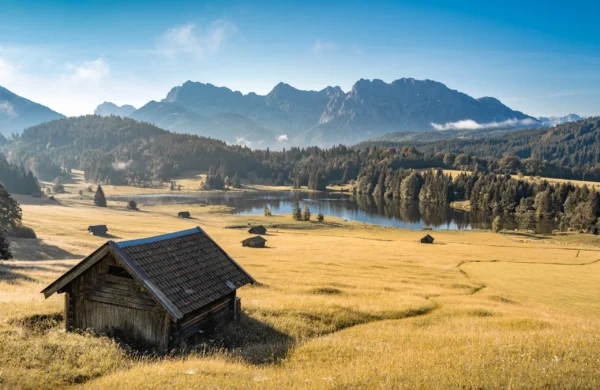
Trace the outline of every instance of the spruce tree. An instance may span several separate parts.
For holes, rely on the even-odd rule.
[[[307,205],[305,205],[302,214],[302,219],[305,221],[310,221],[311,217],[311,213]]]
[[[99,184],[98,186],[94,197],[94,202],[95,206],[100,207],[105,207],[107,206],[107,202],[102,188]]]
[[[296,200],[295,205],[293,211],[292,216],[294,220],[298,221],[302,220],[302,213],[298,203]]]
[[[0,232],[0,260],[7,260],[12,258],[13,256],[10,248],[10,244],[5,235],[3,232]]]

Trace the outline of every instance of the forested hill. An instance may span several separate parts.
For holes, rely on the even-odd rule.
[[[469,139],[465,138],[439,141],[435,142],[411,141],[394,142],[382,141],[366,142],[356,146],[360,148],[369,148],[375,146],[399,147],[412,146],[417,146],[420,151],[427,153],[442,153],[467,154],[482,157],[487,157],[499,159],[505,156],[514,156],[524,159],[532,158],[536,160],[549,162],[563,167],[595,169],[600,173],[600,117],[594,117],[575,122],[567,123],[551,128],[518,131],[509,133],[499,137]]]

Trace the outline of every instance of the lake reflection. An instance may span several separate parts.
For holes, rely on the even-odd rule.
[[[133,199],[139,204],[153,205],[171,203],[197,203],[209,205],[226,205],[234,208],[234,213],[239,215],[262,214],[265,205],[269,207],[273,214],[291,213],[295,202],[299,202],[302,209],[306,204],[314,215],[320,212],[327,216],[333,216],[353,221],[418,230],[427,227],[456,230],[469,229],[491,229],[492,215],[483,215],[455,210],[449,207],[405,202],[394,199],[365,196],[356,196],[345,193],[321,192],[281,191],[279,192],[235,192],[182,194],[174,193],[108,197],[109,200],[127,201]],[[514,221],[509,220],[505,222],[505,228],[515,228]],[[540,226],[540,231],[550,231],[553,226]]]

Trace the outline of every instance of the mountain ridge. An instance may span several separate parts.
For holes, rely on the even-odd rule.
[[[0,133],[4,135],[8,135],[12,133],[18,133],[29,127],[34,126],[47,121],[64,118],[66,116],[54,111],[47,107],[22,97],[1,86],[0,87]]]

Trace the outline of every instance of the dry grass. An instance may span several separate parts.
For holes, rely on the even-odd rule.
[[[24,223],[34,228],[40,239],[18,241],[14,251],[18,260],[0,263],[0,388],[54,388],[78,383],[91,388],[401,388],[595,388],[600,387],[600,322],[598,318],[598,266],[556,265],[592,262],[600,257],[600,252],[592,239],[563,236],[534,236],[451,231],[435,232],[435,245],[419,245],[418,240],[423,233],[355,224],[332,219],[328,226],[293,222],[290,216],[235,216],[210,207],[194,207],[192,221],[174,217],[174,206],[145,207],[139,212],[126,211],[124,204],[110,203],[107,209],[93,208],[90,200],[64,196],[56,206],[23,199]],[[38,291],[76,262],[63,258],[84,256],[106,240],[88,235],[84,228],[93,223],[106,223],[115,240],[148,236],[200,225],[261,283],[239,290],[245,315],[240,322],[230,326],[217,340],[191,353],[160,358],[135,356],[108,339],[87,334],[65,333],[60,327],[62,304],[61,295],[44,301]],[[280,226],[269,231],[267,249],[242,248],[239,242],[248,235],[244,229],[226,229],[251,223]]]

